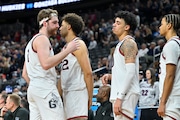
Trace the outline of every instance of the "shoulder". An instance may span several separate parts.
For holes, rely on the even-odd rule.
[[[132,38],[127,38],[124,42],[124,44],[135,45],[137,45],[134,39]]]
[[[106,109],[111,110],[112,106],[112,103],[108,101],[104,107]]]
[[[80,43],[81,47],[86,47],[86,46],[85,42],[81,39],[78,39],[79,43]]]
[[[80,39],[78,39],[78,41],[80,45],[79,49],[72,53],[76,54],[74,55],[81,54],[88,53],[88,50],[86,45],[84,41]],[[85,53],[85,51],[86,51],[86,52]]]
[[[47,36],[43,35],[38,35],[40,36],[36,36],[33,41],[35,42],[33,43],[38,43],[43,44],[41,43],[48,42],[49,44],[49,40]]]
[[[164,47],[168,49],[170,46],[173,50],[173,48],[176,49],[178,47],[180,47],[178,43],[174,40],[171,40],[167,42]]]
[[[159,82],[157,81],[155,82],[154,83],[155,86],[159,86]]]
[[[135,41],[133,39],[129,38],[130,39],[127,39],[123,42],[122,47],[124,49],[136,51],[138,51],[137,45]]]
[[[18,112],[17,110],[17,115],[18,113],[21,114],[29,114],[29,111],[25,108],[19,108]]]

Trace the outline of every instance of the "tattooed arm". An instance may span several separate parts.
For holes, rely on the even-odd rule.
[[[134,77],[136,69],[135,63],[138,50],[137,46],[134,40],[130,39],[126,39],[122,45],[120,49],[123,54],[124,54],[125,64],[126,73],[124,78],[122,80],[121,88],[118,93],[117,98],[114,104],[114,112],[116,115],[120,115],[122,110],[122,104],[123,100],[125,97],[128,91],[131,86],[132,81]]]

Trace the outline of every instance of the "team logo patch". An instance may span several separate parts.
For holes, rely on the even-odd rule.
[[[51,99],[49,102],[49,107],[52,108],[56,108],[59,104],[60,106],[60,101],[58,97],[53,93],[51,93],[52,98]]]

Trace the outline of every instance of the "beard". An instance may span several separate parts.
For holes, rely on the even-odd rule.
[[[53,36],[57,35],[58,29],[48,29],[48,34],[52,36]]]

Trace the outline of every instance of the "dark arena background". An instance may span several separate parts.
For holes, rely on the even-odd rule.
[[[169,13],[180,13],[180,0],[0,0],[0,92],[4,91],[8,93],[18,93],[22,98],[26,100],[26,91],[28,86],[22,77],[22,71],[24,60],[24,49],[27,43],[38,31],[38,26],[36,20],[37,15],[40,10],[44,8],[51,8],[57,10],[59,13],[59,19],[66,13],[73,12],[81,15],[85,23],[85,28],[83,32],[80,37],[84,40],[88,48],[90,60],[93,72],[94,82],[94,93],[93,102],[91,110],[95,113],[99,105],[96,99],[95,95],[97,94],[99,86],[103,85],[102,84],[100,78],[103,74],[107,73],[111,73],[111,69],[113,65],[113,59],[112,55],[114,48],[118,42],[118,38],[112,33],[112,25],[114,21],[114,17],[118,11],[122,10],[126,10],[131,12],[136,15],[138,27],[132,34],[135,40],[138,45],[138,50],[144,49],[148,49],[145,57],[144,54],[139,56],[140,73],[145,79],[145,72],[147,68],[152,67],[156,72],[156,80],[158,81],[159,62],[159,57],[162,49],[166,41],[164,38],[159,35],[159,30],[158,30],[162,16]],[[50,39],[55,53],[59,52],[65,43],[59,34],[55,37],[51,37]],[[138,104],[135,113],[135,120],[139,120],[139,110],[144,108],[138,108]],[[97,44],[90,46],[91,39],[95,40]],[[59,67],[57,65],[57,73]]]

